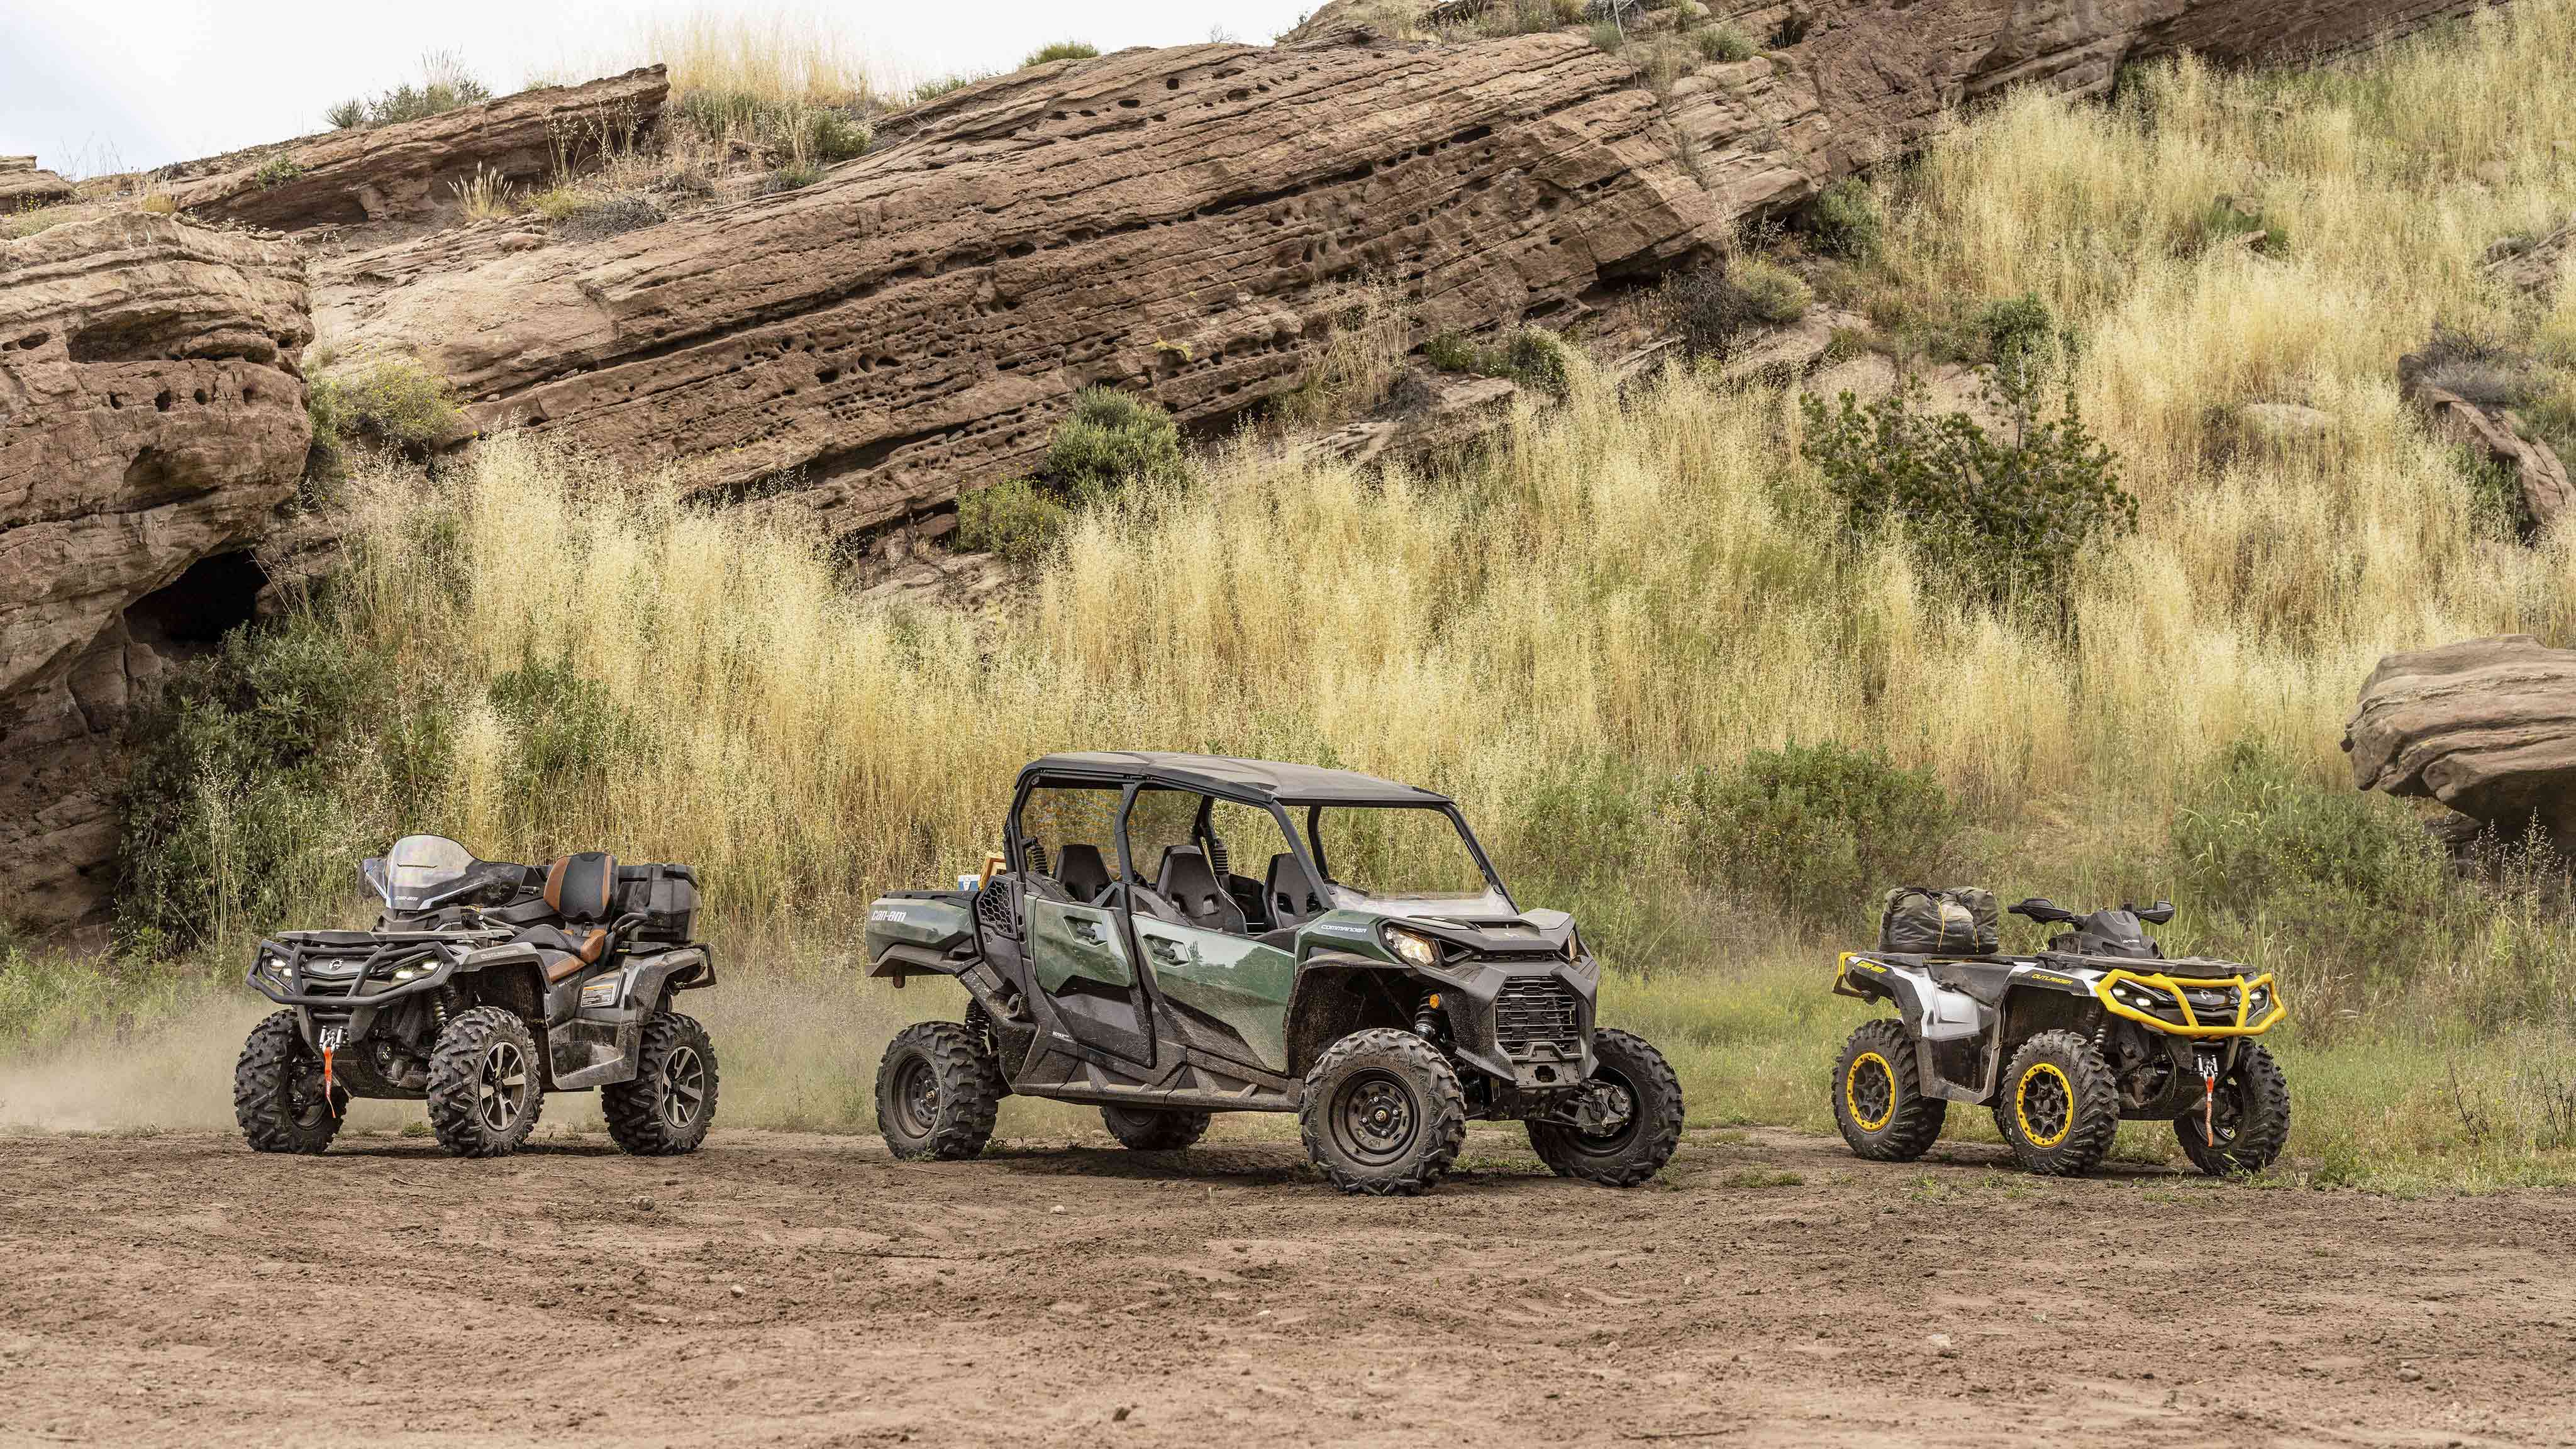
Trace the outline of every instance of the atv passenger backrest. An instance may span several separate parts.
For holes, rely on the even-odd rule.
[[[1166,848],[1160,865],[1156,887],[1159,894],[1175,904],[1191,924],[1206,929],[1243,935],[1247,924],[1240,906],[1222,888],[1205,854],[1196,847],[1175,846]]]
[[[1111,883],[1111,877],[1099,849],[1087,843],[1069,842],[1060,847],[1057,879],[1080,903],[1092,904]]]
[[[1323,911],[1324,903],[1309,874],[1294,855],[1282,853],[1272,856],[1266,872],[1264,898],[1268,903],[1274,927],[1283,927],[1300,922]]]
[[[583,852],[555,860],[547,872],[544,895],[549,906],[570,921],[595,922],[609,919],[615,903],[617,872],[614,856],[604,852]]]

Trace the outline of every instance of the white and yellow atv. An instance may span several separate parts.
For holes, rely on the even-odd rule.
[[[2208,1175],[2260,1171],[2280,1155],[2290,1130],[2290,1100],[2283,1073],[2259,1039],[2288,1016],[2268,973],[2250,976],[2234,963],[2200,959],[2168,961],[2140,924],[2170,921],[2171,903],[2076,914],[2035,898],[2010,909],[2037,923],[2071,925],[2039,953],[1950,956],[1882,951],[1842,953],[1834,988],[1838,994],[1894,1004],[1901,1017],[1871,1020],[1852,1034],[1833,1072],[1833,1108],[1842,1134],[1857,1156],[1878,1161],[1913,1161],[1938,1139],[1950,1101],[1989,1106],[2005,1142],[2026,1169],[2048,1175],[2081,1175],[2105,1157],[2120,1119],[2171,1120],[2186,1155]]]

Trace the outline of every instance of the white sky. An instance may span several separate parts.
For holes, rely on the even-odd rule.
[[[228,0],[0,0],[0,155],[36,154],[44,166],[78,176],[154,166],[322,130],[327,105],[419,79],[423,55],[448,50],[498,92],[519,89],[532,74],[605,73],[641,62],[652,20],[705,14],[808,18],[842,36],[880,73],[897,80],[1007,67],[1046,41],[1077,37],[1103,49],[1203,41],[1220,22],[1230,38],[1264,44],[1321,0],[1231,0],[1220,7],[1180,0],[1096,0],[1083,6],[1028,0],[433,0]]]

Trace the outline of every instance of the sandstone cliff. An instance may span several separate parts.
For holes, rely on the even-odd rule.
[[[2477,821],[2515,832],[2535,819],[2564,848],[2576,844],[2576,650],[2548,648],[2529,635],[2516,635],[2468,641],[2387,656],[2365,681],[2343,739],[2357,786],[2405,797],[2431,798]]]
[[[540,182],[562,168],[628,144],[656,123],[669,90],[665,70],[654,66],[578,86],[541,88],[411,121],[370,129],[338,131],[167,168],[157,175],[181,209],[195,216],[290,231],[422,216],[457,203],[453,187],[485,174],[517,186]]]
[[[159,593],[256,538],[299,479],[310,436],[297,355],[310,336],[303,263],[294,247],[139,213],[67,224],[0,247],[0,873],[0,918],[73,920],[97,908],[115,845],[109,739],[121,724],[130,685],[154,668],[153,640],[226,622],[222,601]]]
[[[1421,334],[1575,315],[1590,296],[1722,246],[1737,219],[1793,207],[1834,177],[1909,147],[1957,103],[2016,82],[2099,90],[2122,60],[2188,44],[2229,60],[2333,50],[2466,7],[2455,0],[2232,0],[2084,7],[1958,0],[1907,7],[1817,6],[1780,52],[1649,82],[1633,60],[1557,32],[1448,44],[1206,45],[1039,66],[964,89],[879,128],[886,146],[798,192],[731,204],[601,242],[508,254],[450,274],[392,259],[352,264],[366,281],[324,302],[323,330],[366,351],[415,354],[464,390],[481,425],[553,432],[633,464],[683,463],[712,490],[752,488],[842,534],[897,520],[1028,468],[1076,390],[1093,382],[1148,389],[1186,423],[1213,428],[1296,385],[1354,285],[1373,278],[1403,288]]]

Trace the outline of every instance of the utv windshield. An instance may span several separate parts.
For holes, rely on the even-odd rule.
[[[472,852],[458,842],[442,837],[419,835],[399,839],[382,862],[381,875],[369,873],[391,909],[398,912],[419,910],[460,881],[477,862]]]
[[[1308,817],[1311,850],[1339,904],[1363,904],[1427,915],[1508,915],[1515,911],[1500,883],[1486,868],[1463,825],[1449,810],[1433,806],[1334,806],[1313,807]]]

